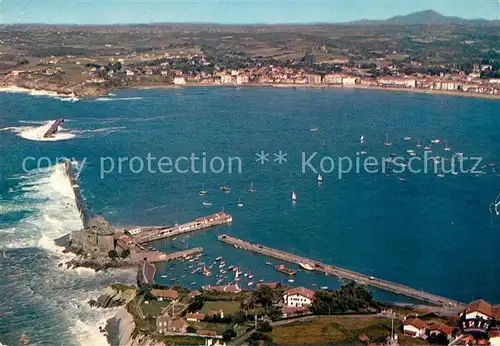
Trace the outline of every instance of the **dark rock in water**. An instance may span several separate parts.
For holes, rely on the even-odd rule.
[[[98,301],[97,301],[94,299],[90,299],[88,302],[89,306],[92,307],[99,307],[99,305]]]
[[[59,263],[58,266],[58,267],[62,267],[63,265],[63,263]]]

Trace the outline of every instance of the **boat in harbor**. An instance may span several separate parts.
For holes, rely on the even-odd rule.
[[[434,138],[436,139],[432,139],[431,142],[431,143],[435,144],[439,144],[441,142],[439,138]]]
[[[204,201],[201,203],[205,206],[210,206],[213,204],[210,202]]]
[[[229,193],[231,190],[232,189],[228,186],[226,185],[224,185],[220,187],[221,190],[227,193]]]
[[[420,140],[419,138],[417,141],[416,147],[420,148],[421,147]]]
[[[218,257],[214,260],[219,261],[223,258],[222,256],[218,256]]]
[[[297,198],[295,193],[296,192],[292,191],[292,197],[291,198],[293,202],[295,202]]]
[[[296,270],[285,267],[285,265],[278,265],[274,267],[276,268],[275,269],[280,272],[289,275],[294,275],[296,274]]]
[[[392,144],[393,143],[389,141],[389,138],[387,133],[386,135],[386,139],[384,143],[385,146],[391,146]]]
[[[409,136],[405,136],[404,139],[405,141],[409,141],[413,138]]]
[[[364,143],[364,137],[362,134],[360,138],[360,143]]]
[[[273,264],[270,262],[266,262],[266,265],[270,266]]]
[[[200,191],[199,190],[199,195],[202,196],[206,195],[208,192],[206,189],[205,191],[204,184],[202,184],[202,187]]]
[[[449,151],[452,149],[448,146],[448,142],[446,139],[445,144],[444,152],[445,151]]]
[[[310,271],[314,269],[310,264],[306,263],[299,263],[299,266],[304,269]]]
[[[288,279],[288,282],[292,283],[296,280],[293,279]]]
[[[317,180],[320,185],[323,181],[323,178],[321,174],[318,174],[318,176]]]
[[[431,150],[431,146],[426,146],[425,145],[424,150],[429,151]]]
[[[252,286],[254,283],[255,282],[252,281],[248,282],[248,286]]]
[[[248,192],[252,193],[256,191],[254,186],[253,182],[251,182],[250,187],[248,191]]]
[[[234,265],[231,265],[226,269],[230,271],[234,269]]]
[[[239,207],[243,207],[244,203],[243,205],[243,201],[242,203],[240,199],[238,199],[237,206]]]
[[[204,263],[203,268],[203,275],[209,277],[207,276],[211,276],[212,274],[207,268]]]
[[[313,132],[317,132],[318,130],[318,128],[311,128],[310,131]]]

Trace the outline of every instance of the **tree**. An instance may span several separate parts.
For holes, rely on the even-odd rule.
[[[189,305],[187,309],[188,312],[196,312],[202,309],[202,308],[204,304],[204,299],[200,296],[196,296]]]
[[[186,330],[188,334],[189,333],[195,333],[197,332],[196,328],[195,328],[192,326],[188,326]]]
[[[128,249],[123,250],[121,254],[121,258],[126,258],[130,256],[130,249],[126,248]]]
[[[229,341],[237,335],[233,328],[228,328],[230,329],[225,330],[222,335],[224,341]]]
[[[260,323],[257,328],[257,331],[263,333],[271,332],[273,329],[269,322],[267,321],[263,321],[265,322]]]
[[[108,256],[112,259],[115,259],[119,257],[117,251],[115,250],[111,250],[108,252]]]

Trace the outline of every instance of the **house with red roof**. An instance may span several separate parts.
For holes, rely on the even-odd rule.
[[[308,306],[312,304],[314,297],[315,292],[311,290],[304,287],[295,287],[297,288],[292,288],[285,291],[283,297],[284,302],[287,307],[299,307]]]
[[[424,337],[426,334],[426,329],[427,323],[417,318],[409,318],[411,319],[406,319],[403,324],[403,334],[411,336],[416,338],[419,337]]]

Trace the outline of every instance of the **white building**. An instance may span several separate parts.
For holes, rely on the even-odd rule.
[[[173,80],[173,83],[176,85],[185,85],[186,83],[186,78],[182,76],[175,76]]]
[[[416,319],[408,319],[404,321],[403,331],[404,333],[405,334],[416,338],[424,336],[426,331],[426,323],[423,321],[419,319],[415,318]]]
[[[127,76],[133,76],[136,74],[131,70],[127,70],[126,73]]]
[[[342,80],[342,84],[347,86],[351,86],[354,85],[359,84],[359,78],[357,77],[344,77]]]
[[[298,307],[307,306],[311,305],[314,298],[314,291],[308,289],[303,287],[298,287],[296,288],[292,288],[285,291],[283,298],[285,305],[289,307]]]
[[[446,90],[450,91],[457,90],[458,86],[457,83],[456,83],[452,81],[440,81],[442,82],[438,82],[438,89],[442,90]]]
[[[236,76],[236,84],[244,84],[249,82],[249,76],[245,74],[240,74]]]
[[[324,77],[324,83],[329,84],[342,84],[342,79],[346,76],[339,74],[326,74]]]
[[[140,233],[141,232],[141,228],[137,228],[135,229],[127,230],[127,233],[130,235],[135,235]]]

